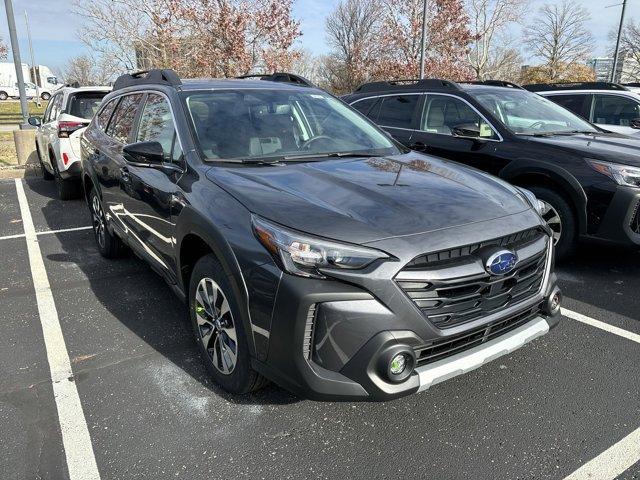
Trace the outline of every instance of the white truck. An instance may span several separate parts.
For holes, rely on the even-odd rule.
[[[43,100],[48,100],[54,92],[63,86],[63,85],[46,65],[37,65],[32,69],[28,64],[22,63],[22,71],[26,86],[28,99],[36,96],[36,84],[38,87],[38,93]],[[4,62],[0,64],[0,100],[5,100],[9,98],[19,98],[19,94],[17,86],[17,77],[15,67],[13,62]]]

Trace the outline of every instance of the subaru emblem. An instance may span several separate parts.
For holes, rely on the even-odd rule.
[[[485,264],[485,267],[488,272],[493,275],[505,275],[513,271],[519,260],[517,254],[508,250],[501,250],[489,256]]]

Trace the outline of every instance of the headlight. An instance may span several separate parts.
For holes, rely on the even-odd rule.
[[[636,187],[640,187],[640,168],[619,164],[587,159],[588,164],[595,170],[600,173],[607,176],[615,181],[617,184],[622,185]]]
[[[319,270],[324,269],[362,269],[378,259],[389,258],[387,254],[377,250],[343,244],[313,237],[272,223],[256,216],[252,216],[253,229],[258,240],[272,255],[284,271],[294,275],[317,278],[326,278]]]
[[[534,208],[539,215],[543,215],[545,210],[545,206],[543,202],[536,197],[534,193],[528,190],[521,187],[516,187],[521,194],[523,195],[525,202],[529,204],[533,208]]]

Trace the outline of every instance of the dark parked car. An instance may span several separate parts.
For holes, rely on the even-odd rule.
[[[598,240],[634,247],[640,246],[640,142],[623,135],[605,132],[551,101],[507,82],[487,82],[479,84],[456,83],[443,80],[427,79],[422,81],[372,83],[361,86],[355,93],[342,97],[345,101],[377,123],[399,141],[410,148],[457,161],[488,172],[512,183],[530,189],[545,205],[544,217],[554,232],[559,257],[570,252],[578,239]]]
[[[125,243],[157,270],[188,305],[194,334],[208,371],[228,392],[243,393],[257,389],[266,377],[303,396],[319,399],[375,400],[388,399],[423,390],[454,375],[471,370],[546,333],[558,320],[560,295],[553,272],[553,244],[550,232],[535,207],[538,203],[533,195],[474,169],[402,148],[363,116],[322,90],[277,76],[245,79],[181,81],[171,70],[121,76],[83,136],[82,152],[85,190],[99,250],[105,257],[117,257]]]

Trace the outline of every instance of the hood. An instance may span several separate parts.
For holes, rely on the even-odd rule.
[[[207,173],[208,178],[227,191],[254,213],[288,227],[319,236],[360,244],[391,237],[421,233],[499,218],[528,210],[528,205],[514,193],[513,187],[493,177],[455,163],[415,153],[392,157],[353,159],[341,159],[277,166],[212,168]]]
[[[617,163],[640,167],[640,137],[623,135],[614,133],[597,133],[595,134],[584,134],[558,135],[546,137],[527,137],[530,141],[560,148],[580,155],[584,158],[590,158],[608,161],[613,163]]]

